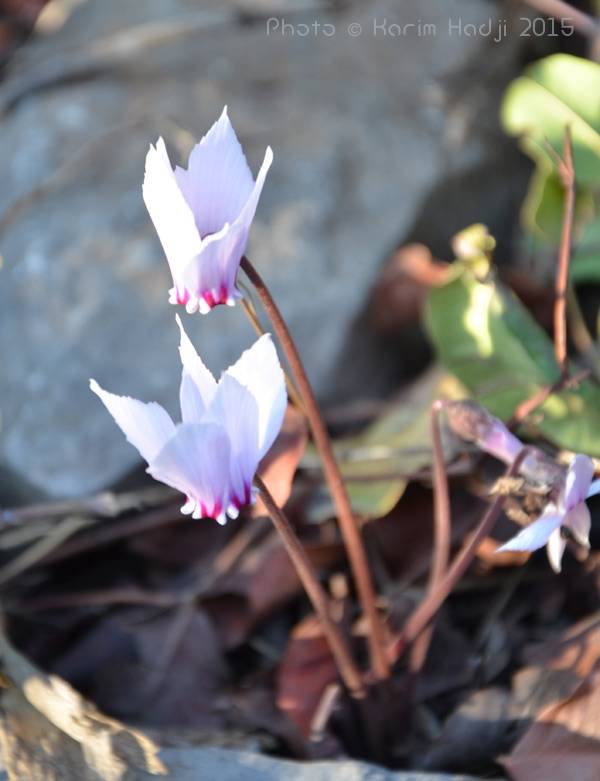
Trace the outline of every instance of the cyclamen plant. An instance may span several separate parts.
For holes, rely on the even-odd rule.
[[[162,406],[112,394],[91,379],[90,383],[126,436],[147,462],[150,475],[187,495],[181,511],[195,518],[210,517],[222,523],[237,516],[241,507],[252,502],[255,490],[259,490],[321,623],[347,690],[357,699],[364,698],[364,682],[341,631],[332,617],[330,602],[293,529],[257,473],[259,462],[270,448],[281,427],[287,401],[284,375],[269,335],[263,336],[216,382],[195,351],[178,318],[181,335],[180,351],[183,367],[180,394],[182,424],[175,425]],[[169,303],[184,305],[188,313],[206,313],[219,304],[233,305],[241,295],[235,284],[242,259],[246,273],[250,274],[296,374],[307,413],[345,533],[349,556],[355,575],[358,566],[357,587],[374,635],[370,645],[378,655],[380,676],[387,672],[370,575],[362,543],[320,413],[290,333],[259,275],[243,255],[262,188],[273,157],[269,147],[255,182],[225,109],[217,122],[191,151],[187,170],[177,167],[173,170],[162,138],[147,152],[143,197],[167,257],[174,285],[169,294]]]
[[[196,352],[177,317],[181,334],[180,351],[183,368],[180,389],[182,423],[176,424],[160,405],[108,393],[93,380],[89,382],[129,441],[147,462],[150,475],[187,495],[181,511],[195,518],[210,517],[221,523],[238,515],[241,507],[253,501],[255,489],[259,491],[317,614],[347,690],[358,702],[365,698],[366,684],[386,680],[406,645],[419,637],[476,554],[477,546],[501,512],[502,497],[496,498],[469,541],[449,566],[450,510],[437,413],[445,407],[451,428],[509,465],[507,476],[535,474],[551,485],[551,498],[543,514],[499,550],[534,550],[546,544],[552,568],[559,571],[568,533],[581,545],[588,545],[590,516],[584,500],[600,491],[600,481],[593,482],[594,464],[586,455],[576,455],[566,471],[535,449],[520,442],[500,421],[472,402],[434,403],[435,518],[440,540],[435,573],[426,596],[390,643],[383,629],[364,545],[324,422],[290,331],[262,278],[244,254],[249,231],[273,156],[269,147],[255,181],[225,109],[220,118],[192,150],[187,169],[172,168],[162,137],[147,153],[143,197],[165,253],[173,280],[168,302],[184,306],[188,313],[207,313],[217,305],[233,305],[242,296],[236,285],[240,265],[255,288],[296,380],[296,388],[321,457],[361,605],[369,627],[370,674],[366,677],[356,664],[344,634],[334,619],[330,602],[294,530],[257,473],[259,464],[280,431],[287,402],[284,374],[269,335],[263,335],[217,382]]]

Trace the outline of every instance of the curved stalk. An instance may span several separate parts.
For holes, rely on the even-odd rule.
[[[476,530],[455,558],[446,574],[437,585],[416,608],[407,620],[403,628],[387,649],[388,657],[391,664],[395,663],[403,653],[406,648],[429,624],[458,581],[462,576],[473,559],[482,540],[486,537],[493,527],[502,509],[505,497],[499,495],[488,509]],[[523,461],[533,450],[529,447],[524,447],[506,472],[505,477],[513,477],[518,471]]]
[[[366,693],[361,674],[356,666],[343,636],[337,624],[331,617],[330,601],[320,583],[316,573],[293,528],[283,511],[279,508],[262,479],[257,475],[253,480],[261,495],[262,499],[274,525],[282,540],[305,590],[320,621],[331,651],[344,684],[353,698],[361,700],[365,698]]]
[[[363,611],[369,624],[368,642],[373,675],[378,680],[384,680],[389,677],[390,670],[385,651],[383,626],[376,605],[374,588],[362,538],[359,530],[322,415],[298,351],[287,325],[265,283],[248,258],[244,256],[241,261],[241,267],[253,285],[277,336],[295,378],[315,444],[321,456],[324,472],[337,512],[342,536]]]

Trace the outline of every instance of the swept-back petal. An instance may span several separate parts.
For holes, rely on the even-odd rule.
[[[281,427],[287,403],[287,399],[284,374],[279,361],[276,350],[268,333],[259,338],[251,348],[245,351],[237,362],[226,370],[225,374],[234,378],[243,386],[247,388],[255,399],[258,410],[258,446],[260,459],[271,446]]]
[[[183,422],[199,422],[210,405],[217,390],[217,384],[212,374],[202,361],[185,331],[180,318],[176,314],[176,321],[180,331],[180,343],[179,350],[183,368],[180,390],[180,400]]]
[[[255,182],[251,192],[239,215],[236,220],[235,224],[240,224],[249,229],[255,214],[258,203],[264,184],[267,174],[273,161],[273,153],[270,146],[265,150],[265,155]]]
[[[557,512],[556,508],[552,506],[552,509],[545,512],[542,516],[526,527],[514,537],[498,548],[498,552],[507,551],[533,551],[542,547],[547,544],[550,537],[556,529],[560,530],[560,527],[564,520],[564,516]]]
[[[147,470],[154,478],[186,494],[188,500],[184,506],[188,509],[191,502],[195,502],[194,516],[212,517],[223,522],[229,499],[229,469],[230,451],[229,440],[224,429],[213,423],[202,424],[182,424],[178,426],[175,434],[152,461]]]
[[[224,374],[219,382],[218,389],[210,409],[210,417],[224,427],[227,432],[231,446],[231,475],[234,499],[234,504],[240,506],[249,502],[251,497],[251,485],[260,459],[259,440],[259,409],[255,398],[248,388],[244,386],[229,374]]]
[[[566,539],[562,536],[560,528],[558,528],[551,534],[547,544],[547,554],[549,562],[553,570],[558,574],[561,570],[561,565],[562,559],[566,546]]]
[[[147,154],[143,187],[143,198],[164,250],[176,288],[181,288],[180,275],[184,267],[201,250],[201,241],[192,212],[178,186],[163,139],[159,137],[155,148],[151,145]]]
[[[591,526],[591,519],[589,510],[585,502],[581,502],[568,512],[566,517],[565,524],[569,529],[577,543],[585,547],[589,547],[589,534]]]
[[[569,510],[576,506],[587,498],[594,472],[594,466],[592,460],[587,456],[579,454],[574,456],[570,464],[566,478],[564,500],[565,507]]]
[[[148,463],[155,457],[175,433],[175,425],[168,414],[160,404],[153,402],[147,403],[125,396],[120,396],[103,390],[93,378],[90,382],[90,388],[101,400],[125,435],[127,439],[139,452]]]
[[[587,493],[587,497],[585,498],[589,498],[596,495],[600,492],[600,479],[598,479],[591,483],[591,484]]]
[[[193,212],[198,229],[203,237],[219,231],[226,222],[231,223],[237,218],[252,192],[254,181],[241,146],[231,124],[225,107],[218,121],[214,123],[208,132],[191,151],[187,171],[177,167],[176,174],[177,182]]]

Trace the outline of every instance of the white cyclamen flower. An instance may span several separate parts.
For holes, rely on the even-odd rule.
[[[581,545],[589,548],[589,534],[591,523],[589,510],[586,504],[586,499],[600,492],[600,480],[592,481],[594,474],[594,466],[592,460],[584,455],[575,455],[569,467],[564,486],[556,503],[549,503],[542,515],[513,538],[499,548],[498,551],[534,551],[546,545],[549,561],[555,571],[560,572],[562,558],[567,542],[566,535],[571,535],[574,540]]]
[[[188,312],[206,313],[219,304],[233,305],[241,296],[236,286],[236,277],[265,179],[273,158],[272,149],[268,147],[255,182],[225,108],[220,118],[190,153],[187,170],[179,167],[172,168],[163,139],[159,138],[155,147],[151,146],[146,158],[143,197],[168,261],[174,285],[170,292],[169,303],[185,305]]]
[[[182,423],[176,425],[162,406],[110,393],[102,389],[94,379],[89,386],[101,399],[130,443],[135,446],[148,465],[147,471],[156,479],[184,493],[187,499],[180,511],[195,518],[211,517],[221,523],[238,515],[239,508],[253,501],[252,484],[259,462],[269,449],[281,428],[287,402],[284,376],[270,335],[264,335],[216,380],[197,354],[178,317],[176,318],[181,333],[180,354],[183,366],[180,393]]]

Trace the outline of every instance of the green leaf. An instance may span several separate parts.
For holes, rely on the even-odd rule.
[[[564,210],[565,192],[554,167],[545,160],[540,160],[536,169],[532,175],[526,196],[523,203],[521,215],[523,224],[529,232],[546,241],[558,245],[561,234]],[[595,209],[594,197],[591,191],[587,189],[576,191],[574,222],[575,233],[593,217]]]
[[[571,128],[576,176],[579,185],[597,185],[600,181],[600,66],[588,60],[564,54],[556,54],[534,63],[508,87],[502,106],[501,117],[506,131],[510,134],[521,136],[524,150],[536,160],[547,160],[552,166],[555,162],[546,147],[546,140],[559,154],[562,149],[567,125]]]
[[[357,514],[372,518],[380,517],[386,514],[396,505],[412,476],[431,463],[430,420],[430,405],[437,398],[453,399],[464,398],[467,394],[457,379],[435,367],[420,378],[394,401],[393,405],[359,435],[339,440],[334,443],[334,448],[354,510]],[[318,457],[313,448],[308,447],[301,465],[305,468],[318,468]]]
[[[536,163],[522,210],[522,221],[526,230],[538,238],[557,244],[560,237],[564,204],[564,194],[556,169],[556,159],[549,149],[549,144],[558,154],[562,154],[567,125],[571,130],[577,189],[575,209],[575,231],[596,213],[593,193],[600,185],[600,65],[571,55],[558,54],[536,62],[509,86],[503,101],[501,116],[506,131],[521,138],[521,147]]]
[[[430,291],[426,305],[426,325],[440,360],[466,386],[473,396],[497,416],[508,420],[519,404],[559,378],[559,370],[555,360],[552,342],[513,293],[491,277],[477,277],[463,261],[455,261],[454,273],[446,284]],[[559,447],[600,457],[600,389],[588,380],[577,389],[554,394],[540,408],[534,424],[536,430]]]
[[[600,283],[600,217],[597,218],[588,224],[580,240],[576,245],[573,252],[570,269],[570,278],[573,283],[592,282]]]

